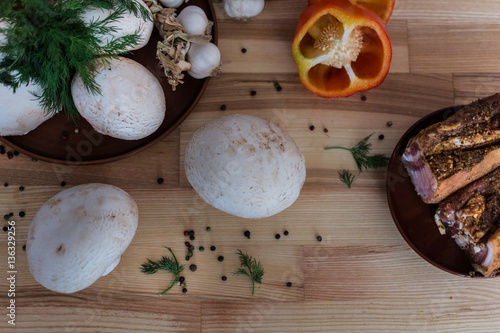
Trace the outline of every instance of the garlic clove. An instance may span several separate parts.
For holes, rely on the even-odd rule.
[[[189,50],[187,54],[187,59],[191,64],[191,68],[186,72],[191,76],[196,79],[202,79],[208,77],[212,77],[216,76],[219,72],[221,68],[221,54],[219,48],[215,44],[211,43],[192,43]]]
[[[168,8],[177,8],[181,6],[185,1],[186,0],[159,0],[162,5]]]
[[[193,35],[203,35],[210,34],[213,23],[209,21],[204,10],[197,6],[192,5],[184,8],[178,15],[176,19],[184,28],[187,33]]]
[[[247,20],[258,15],[263,11],[265,4],[265,0],[223,0],[223,6],[225,11],[227,15],[237,20]]]

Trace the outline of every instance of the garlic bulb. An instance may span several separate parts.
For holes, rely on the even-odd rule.
[[[220,70],[221,66],[221,56],[219,48],[215,44],[211,43],[192,43],[189,50],[187,54],[187,59],[191,64],[191,68],[187,71],[189,75],[196,79],[203,79],[203,78],[216,76]]]
[[[224,9],[227,15],[235,19],[240,20],[246,20],[251,18],[261,13],[264,8],[265,4],[265,0],[223,0]]]
[[[181,6],[185,1],[186,0],[160,0],[160,3],[164,6],[168,8],[177,8]]]
[[[205,35],[211,33],[212,23],[213,22],[209,21],[205,13],[201,8],[197,6],[192,5],[184,8],[178,15],[176,19],[184,28],[187,33],[193,35]]]

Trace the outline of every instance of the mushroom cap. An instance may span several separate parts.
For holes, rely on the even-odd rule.
[[[115,27],[115,31],[112,31],[105,35],[96,36],[101,39],[99,45],[104,46],[114,39],[128,35],[137,33],[140,37],[140,41],[136,46],[127,48],[127,51],[137,50],[145,46],[149,42],[154,26],[153,20],[144,20],[141,16],[137,16],[133,13],[127,10],[120,19],[108,25]],[[106,18],[114,12],[114,9],[107,10],[96,8],[87,11],[82,14],[81,18],[85,23],[89,24],[98,20],[102,20]],[[142,6],[152,15],[148,7],[144,4],[142,0],[134,0]]]
[[[64,293],[72,293],[88,287],[100,277],[110,272],[118,263],[122,254],[131,242],[136,230],[138,222],[138,209],[134,200],[124,191],[111,185],[93,183],[77,186],[61,191],[46,202],[39,210],[33,220],[29,229],[26,249],[29,268],[35,279],[43,286],[54,291]]]
[[[96,66],[95,82],[100,86],[101,93],[94,94],[86,90],[81,76],[76,74],[72,82],[71,91],[74,103],[81,116],[87,120],[96,131],[102,134],[125,140],[134,140],[141,139],[155,132],[161,125],[165,116],[166,104],[164,92],[157,78],[142,65],[135,61],[124,57],[119,57],[115,59],[110,59],[108,63],[99,62]]]
[[[290,136],[276,125],[260,118],[248,115],[228,115],[210,121],[197,130],[187,146],[185,156],[185,170],[188,181],[205,201],[216,208],[233,215],[246,218],[260,218],[272,216],[292,205],[298,197],[306,176],[305,159]]]
[[[14,94],[13,89],[4,85],[0,84],[0,136],[23,135],[31,131],[50,118],[44,111],[43,107],[39,103],[39,99],[34,95],[41,95],[43,89],[38,84],[30,83],[31,84],[19,86]],[[6,42],[6,35],[0,32],[0,45]],[[0,28],[7,28],[7,23],[0,20]],[[3,58],[3,54],[0,52],[0,62]]]

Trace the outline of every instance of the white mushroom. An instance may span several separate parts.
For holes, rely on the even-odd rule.
[[[133,47],[127,48],[128,51],[140,49],[148,43],[152,33],[154,25],[153,20],[144,20],[141,16],[137,16],[129,11],[124,13],[120,19],[111,24],[115,29],[115,31],[111,31],[109,34],[96,36],[102,41],[98,44],[102,46],[108,44],[111,40],[128,35],[138,33],[140,37],[140,43]],[[84,22],[88,24],[96,21],[105,19],[115,11],[113,10],[105,10],[98,8],[84,12],[81,17]],[[142,0],[132,0],[139,3],[143,7],[152,15],[148,7],[144,4]]]
[[[246,218],[260,218],[272,216],[292,205],[298,197],[306,176],[305,159],[290,136],[274,124],[251,115],[231,115],[218,118],[207,123],[195,132],[187,147],[185,155],[185,168],[187,179],[205,201],[216,208],[233,215]]]
[[[50,118],[44,111],[43,107],[39,103],[39,99],[34,95],[41,95],[43,89],[37,84],[32,83],[18,87],[15,93],[12,88],[0,84],[0,136],[21,135],[26,134],[36,128],[42,123]],[[4,34],[0,32],[0,44],[6,43],[6,38]],[[5,28],[7,23],[0,21],[0,28]],[[0,61],[4,58],[0,52]]]
[[[120,260],[122,254],[131,242],[136,230],[138,222],[138,209],[134,200],[124,191],[114,186],[95,183],[77,186],[60,192],[46,202],[38,211],[29,229],[26,249],[29,268],[35,279],[43,286],[54,291],[64,293],[72,293],[88,287],[100,277],[106,275],[114,269]]]
[[[142,65],[128,58],[120,57],[116,59],[111,59],[108,64],[98,63],[96,67],[95,81],[101,87],[101,94],[94,94],[87,91],[80,76],[76,75],[72,83],[71,90],[74,103],[81,116],[87,120],[97,132],[117,138],[127,140],[136,140],[146,137],[156,131],[162,123],[165,115],[166,105],[164,92],[157,78]]]

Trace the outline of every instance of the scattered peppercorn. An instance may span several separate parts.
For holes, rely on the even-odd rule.
[[[8,159],[10,159],[14,158],[14,154],[12,152],[8,152],[7,155]]]
[[[5,147],[2,145],[0,145],[0,150],[5,150]]]
[[[205,250],[203,246],[200,246],[199,249],[200,252],[204,252],[204,250]]]
[[[223,276],[221,277],[222,281],[226,281],[227,279],[227,277],[225,276]]]
[[[62,131],[62,135],[61,138],[63,141],[67,141],[68,139],[68,134],[65,130],[63,133]]]
[[[211,227],[207,226],[209,227],[206,227],[206,231],[209,232],[211,231]]]
[[[253,90],[250,92],[251,96],[254,96],[258,93],[254,90]]]
[[[312,132],[315,128],[312,124],[309,128]]]
[[[192,257],[193,256],[193,252],[191,251],[189,251],[187,255],[188,257]]]
[[[247,51],[247,49],[246,48],[242,48],[241,51],[242,53],[246,53]]]
[[[195,234],[194,230],[190,230],[189,232],[189,236],[194,236]]]
[[[276,234],[275,237],[276,239],[280,239],[281,235],[280,237],[280,234]]]
[[[9,217],[11,217],[15,214],[12,212],[11,212],[9,213]]]
[[[4,183],[4,187],[8,187],[10,185],[8,183]]]
[[[382,134],[380,134],[378,138],[380,139],[378,140],[383,140],[385,136]]]
[[[190,256],[186,256],[185,259],[187,261],[189,261],[191,257]]]
[[[61,184],[60,182],[61,187],[62,187],[66,186],[66,182],[65,181],[61,181]]]
[[[319,234],[316,238],[318,242],[321,242],[322,240],[322,238]]]
[[[4,149],[0,149],[0,154],[4,155],[6,151]]]
[[[228,107],[224,104],[223,103],[220,107],[221,112],[222,111],[225,111],[227,108]]]
[[[329,132],[330,131],[326,128],[324,128],[323,131],[325,134]]]
[[[247,230],[244,232],[244,236],[249,239],[252,237],[250,236],[251,234],[249,230]]]
[[[186,240],[185,245],[186,246],[190,246],[190,242],[187,242]]]
[[[185,281],[185,278],[182,276],[179,277],[179,282],[182,283]]]
[[[190,236],[189,240],[190,239],[192,241],[196,240],[195,239],[195,236]]]
[[[366,101],[367,99],[368,98],[364,95],[361,96],[361,101]]]
[[[164,183],[164,179],[162,178],[158,178],[157,181],[158,184],[163,184]]]
[[[8,231],[8,227],[4,226],[3,229],[4,232],[7,232]]]
[[[292,287],[292,282],[287,282],[286,286],[287,284],[287,287]]]
[[[26,212],[23,211],[19,212],[19,216],[22,217],[26,216],[25,215],[25,213]]]
[[[23,245],[22,248],[23,251],[26,251],[26,245]]]
[[[218,261],[220,262],[224,261],[224,257],[222,256],[218,256]]]
[[[284,232],[285,237],[286,236],[290,233],[286,230]]]
[[[216,247],[215,246],[211,246],[210,249],[211,251],[215,251],[216,249]]]
[[[185,230],[187,231],[184,231],[184,236],[188,236],[189,235],[189,231]]]
[[[278,82],[274,83],[274,85],[275,89],[279,92],[282,91],[282,88]]]
[[[187,293],[187,289],[185,288],[183,288],[182,291],[183,293]]]
[[[13,151],[14,156],[18,156],[19,154],[19,152],[15,150],[14,153]]]
[[[9,216],[10,218],[9,214],[5,214],[7,215],[4,215],[4,219],[7,220],[9,220]]]
[[[194,250],[194,246],[192,245],[188,245],[188,251],[193,251]]]
[[[24,186],[20,186],[19,189],[20,191],[24,191],[25,187],[24,189]]]
[[[197,270],[197,266],[195,264],[191,264],[189,267],[189,269],[193,272],[195,272]]]
[[[387,124],[388,127],[391,127],[393,125],[392,121],[388,121]]]

